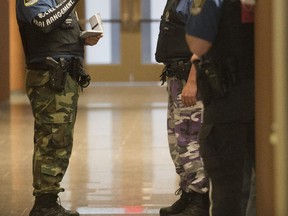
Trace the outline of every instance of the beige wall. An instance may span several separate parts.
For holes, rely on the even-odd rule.
[[[0,102],[5,101],[9,99],[9,47],[9,1],[3,1],[2,3],[1,1],[0,14],[0,24],[1,28],[0,35],[0,87]]]
[[[0,48],[1,52],[0,59],[0,102],[7,101],[9,100],[11,90],[12,91],[24,91],[24,68],[25,70],[24,63],[23,52],[17,25],[15,15],[15,0],[1,2],[0,15],[0,24],[1,28],[0,35]]]
[[[15,1],[17,0],[9,0],[10,4],[9,8],[10,12],[10,62],[9,60],[10,68],[10,90],[13,91],[23,91],[24,89],[24,76],[25,72],[24,59],[22,48],[22,46],[19,33],[16,19],[15,6]]]

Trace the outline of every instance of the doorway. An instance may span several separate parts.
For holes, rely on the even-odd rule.
[[[159,76],[163,67],[162,65],[155,62],[154,57],[159,30],[160,18],[167,0],[158,0],[156,1],[150,0],[86,0],[83,7],[84,13],[84,23],[85,28],[89,28],[88,20],[94,13],[100,13],[102,19],[104,31],[104,36],[95,47],[86,47],[86,70],[92,77],[93,81],[115,82],[152,81],[159,81]]]

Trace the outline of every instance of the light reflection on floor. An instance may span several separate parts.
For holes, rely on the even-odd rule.
[[[159,209],[158,208],[152,209],[146,208],[143,206],[125,206],[127,207],[117,208],[91,208],[87,207],[77,208],[77,210],[80,214],[91,215],[119,215],[144,214],[149,215],[153,214],[157,215],[159,211]]]
[[[74,133],[74,145],[73,152],[69,167],[62,184],[66,191],[60,194],[61,202],[66,208],[76,209],[83,215],[158,215],[159,208],[171,204],[176,198],[173,193],[177,188],[177,179],[168,149],[166,130],[166,103],[167,97],[165,88],[155,84],[139,86],[127,85],[101,85],[92,86],[84,90],[84,94],[80,96],[78,115]],[[11,105],[0,104],[0,163],[1,167],[0,174],[0,216],[12,216],[27,215],[33,205],[31,166],[33,131],[33,119],[26,96],[16,94],[11,96]]]

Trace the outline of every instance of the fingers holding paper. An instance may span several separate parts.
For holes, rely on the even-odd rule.
[[[97,44],[99,40],[103,37],[103,34],[100,34],[96,36],[92,36],[85,38],[84,42],[85,44],[86,45],[93,46]]]

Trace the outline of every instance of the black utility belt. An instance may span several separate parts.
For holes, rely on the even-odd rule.
[[[75,63],[78,64],[82,64],[82,58],[78,57],[66,58],[59,58],[45,57],[47,58],[40,62],[35,62],[27,63],[27,69],[34,70],[47,70],[51,69],[51,65],[53,68],[53,66],[55,67],[57,63],[61,63],[63,67],[65,63],[65,67],[70,68],[68,67]],[[54,63],[51,61],[55,61]]]
[[[177,74],[180,74],[185,75],[189,74],[191,66],[191,63],[189,62],[183,63],[185,62],[178,64],[180,63],[167,64],[166,67],[166,75],[169,77],[177,76]]]
[[[189,76],[191,65],[192,65],[190,61],[176,61],[171,63],[166,63],[164,68],[160,76],[160,81],[162,81],[162,86],[166,81],[166,77],[175,77],[180,80],[185,80],[186,82]]]
[[[181,61],[176,61],[167,63],[163,63],[167,66],[169,66],[174,68],[175,66],[175,68],[178,67],[183,67],[187,66],[185,67],[190,66],[191,68],[191,64],[192,64],[190,60],[179,60]]]
[[[55,59],[51,57],[47,57],[43,62],[35,63],[31,63],[27,64],[27,69],[32,70],[49,70],[50,84],[50,85],[53,90],[59,91],[63,91],[65,87],[67,75],[69,74],[73,80],[74,80],[83,88],[87,88],[90,83],[91,78],[88,73],[86,73],[84,69],[83,64],[82,58],[74,57],[76,58],[67,59],[63,58]]]
[[[167,64],[165,68],[166,68],[166,76],[169,77],[175,77],[179,79],[183,79],[187,81],[188,77],[190,72],[191,66],[192,65],[190,61],[186,62],[182,61],[178,62],[172,63],[171,64]]]

